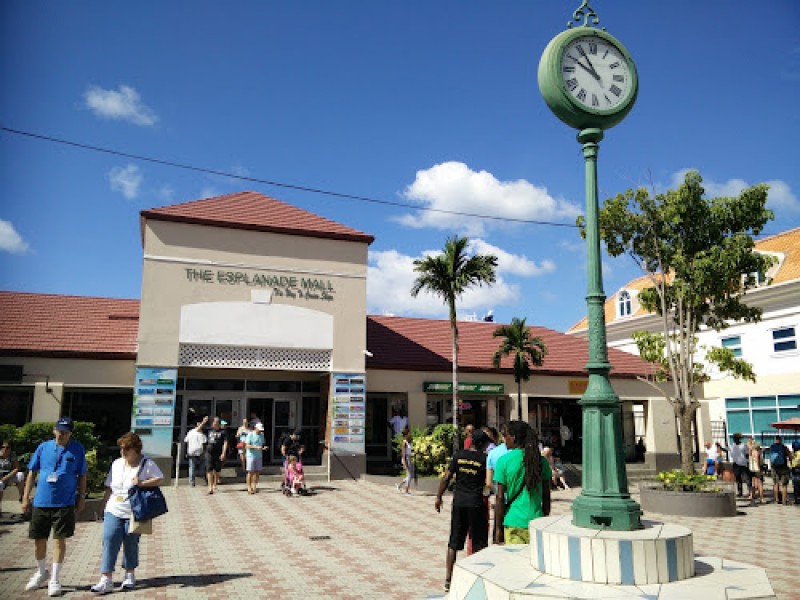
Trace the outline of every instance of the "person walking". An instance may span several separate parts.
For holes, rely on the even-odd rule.
[[[456,480],[452,508],[450,535],[446,560],[446,574],[444,590],[449,591],[452,574],[458,551],[463,550],[467,536],[471,538],[473,551],[478,552],[488,546],[488,514],[484,505],[484,490],[488,491],[486,484],[486,457],[485,450],[489,442],[489,436],[481,430],[475,430],[472,435],[470,448],[457,450],[453,456],[444,476],[440,481],[434,507],[440,513],[444,494],[451,480],[455,476]]]
[[[17,487],[20,503],[22,500],[24,489],[24,475],[20,468],[18,457],[13,451],[9,440],[4,440],[0,446],[0,508],[2,505],[3,493],[6,488],[13,485]],[[2,515],[2,511],[0,509],[0,515]]]
[[[145,487],[157,487],[162,483],[164,475],[155,462],[144,457],[142,453],[143,444],[141,438],[135,433],[129,431],[116,440],[120,450],[120,457],[113,462],[105,481],[106,490],[104,498],[103,542],[101,564],[100,568],[101,576],[97,584],[89,588],[93,593],[104,595],[113,591],[113,573],[120,548],[123,549],[122,567],[125,571],[124,579],[120,587],[122,591],[135,589],[136,583],[135,570],[139,565],[139,549],[140,535],[129,531],[132,517],[132,511],[128,495],[130,488],[134,486]]]
[[[536,434],[525,421],[512,421],[507,425],[506,444],[509,451],[498,459],[493,479],[497,484],[497,500],[495,512],[495,522],[494,543],[529,544],[529,522],[539,517],[549,515],[551,506],[551,487],[552,471],[548,462],[540,453]]]
[[[241,465],[242,472],[246,474],[246,441],[251,431],[251,429],[247,419],[243,418],[242,423],[236,433],[237,445],[236,445],[239,458]]]
[[[752,437],[748,437],[748,468],[752,477],[752,482],[754,490],[752,495],[754,503],[766,503],[764,495],[764,485],[763,480],[764,476],[763,465],[763,455],[761,447]],[[758,495],[758,500],[755,499]]]
[[[402,493],[402,488],[405,484],[406,494],[410,494],[410,483],[415,477],[413,457],[412,440],[410,430],[407,426],[402,432],[403,436],[401,451],[402,466],[407,476],[396,486],[397,491]]]
[[[201,421],[196,423],[196,427],[187,433],[184,440],[186,447],[186,454],[188,461],[188,476],[191,487],[195,487],[196,484],[195,480],[196,476],[202,476],[204,446],[208,442],[203,430],[208,420],[208,416],[205,416]]]
[[[746,482],[748,489],[748,498],[751,503],[753,500],[753,491],[752,478],[749,466],[749,462],[748,449],[741,433],[733,433],[733,444],[730,448],[730,455],[732,463],[733,471],[737,487],[737,496],[742,498],[744,485]]]
[[[43,442],[37,447],[29,462],[29,470],[23,493],[22,508],[25,513],[32,507],[32,514],[29,529],[29,536],[35,542],[35,557],[38,569],[25,586],[26,591],[36,590],[48,580],[48,597],[60,596],[62,591],[60,576],[66,552],[66,539],[74,535],[76,512],[82,511],[85,505],[87,467],[84,447],[76,440],[71,439],[74,426],[72,419],[66,415],[56,422],[53,429],[54,439]],[[46,567],[47,541],[52,529],[54,544],[52,570],[49,574]],[[31,497],[34,481],[36,485],[35,495]]]
[[[261,422],[256,422],[254,429],[248,436],[246,443],[246,481],[248,493],[252,495],[258,493],[258,485],[260,477],[260,473],[263,466],[263,451],[268,448],[265,444],[264,427]]]
[[[221,477],[221,472],[223,464],[228,452],[228,445],[227,432],[225,428],[227,422],[223,421],[218,417],[214,417],[211,427],[207,433],[206,458],[206,474],[208,486],[208,494],[210,495],[215,493]]]
[[[774,496],[776,504],[781,504],[788,505],[788,485],[790,473],[789,461],[791,460],[791,454],[787,447],[783,444],[781,436],[775,436],[773,444],[769,447],[768,452],[770,463],[770,467],[774,485]]]

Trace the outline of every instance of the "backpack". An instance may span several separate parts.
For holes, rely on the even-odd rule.
[[[785,459],[785,452],[783,444],[774,443],[770,448],[770,453],[769,455],[771,468],[778,466],[783,466],[786,464]]]

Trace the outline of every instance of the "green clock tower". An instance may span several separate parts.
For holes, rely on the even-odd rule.
[[[588,387],[580,402],[583,411],[582,494],[573,502],[573,524],[580,527],[626,531],[641,528],[641,507],[630,497],[624,459],[620,402],[609,381],[610,365],[608,361],[604,309],[605,296],[602,280],[598,209],[597,162],[600,142],[606,130],[621,122],[634,105],[638,91],[638,77],[634,62],[625,48],[615,37],[598,28],[599,19],[587,0],[573,14],[573,22],[584,22],[573,28],[570,21],[567,30],[553,38],[542,53],[538,73],[539,88],[546,103],[560,120],[579,131],[577,139],[582,145],[585,162],[587,268],[587,311],[589,340]]]

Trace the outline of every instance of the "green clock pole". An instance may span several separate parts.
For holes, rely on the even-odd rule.
[[[641,528],[641,507],[630,497],[624,459],[621,411],[620,402],[610,383],[609,374],[611,368],[607,353],[604,306],[606,297],[603,290],[598,211],[597,161],[603,130],[596,128],[586,128],[578,134],[577,139],[582,144],[585,163],[587,269],[587,308],[589,343],[588,387],[580,402],[583,414],[582,475],[582,494],[572,503],[573,524],[580,527],[631,530]]]
[[[583,0],[565,31],[555,36],[547,45],[540,60],[538,75],[539,88],[547,105],[560,120],[579,131],[577,138],[582,145],[585,162],[586,205],[585,228],[587,247],[587,309],[589,344],[588,383],[586,391],[580,401],[583,415],[582,466],[582,494],[572,503],[573,524],[579,527],[625,531],[642,528],[640,506],[630,497],[624,460],[621,409],[620,402],[610,383],[604,312],[605,295],[603,290],[600,247],[597,170],[599,146],[605,131],[622,121],[634,105],[638,92],[638,77],[635,64],[624,46],[608,32],[592,27],[599,25],[599,19],[587,0]],[[582,21],[582,26],[572,28],[573,23]]]

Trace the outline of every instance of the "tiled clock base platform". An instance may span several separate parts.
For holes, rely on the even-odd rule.
[[[448,600],[522,600],[567,598],[711,600],[776,598],[764,569],[724,559],[693,556],[691,531],[685,527],[643,520],[644,529],[632,532],[599,531],[573,527],[569,515],[539,519],[531,523],[531,545],[494,546],[459,561],[455,567]]]

